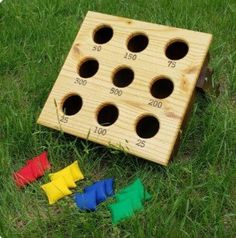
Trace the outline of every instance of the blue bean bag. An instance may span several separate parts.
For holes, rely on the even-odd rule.
[[[105,184],[105,189],[107,197],[108,196],[113,196],[114,194],[114,178],[107,178],[109,179],[105,179],[103,180]]]
[[[95,190],[91,190],[83,193],[77,193],[74,195],[74,199],[77,206],[78,207],[82,210],[84,210],[95,211],[96,209],[97,204],[96,197],[96,192]]]
[[[105,182],[103,181],[99,181],[91,185],[84,188],[84,192],[86,192],[84,193],[94,191],[96,195],[96,200],[97,204],[98,204],[106,200],[107,199],[105,186]]]
[[[112,178],[107,178],[109,179],[105,179],[95,182],[94,184],[100,183],[104,183],[106,196],[113,196],[114,194],[114,179]]]

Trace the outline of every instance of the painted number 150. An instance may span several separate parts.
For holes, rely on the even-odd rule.
[[[124,58],[130,60],[136,60],[137,59],[137,55],[135,54],[126,52]]]

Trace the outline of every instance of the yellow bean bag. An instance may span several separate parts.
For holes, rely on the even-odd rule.
[[[65,182],[66,182],[66,185],[70,188],[75,188],[76,186],[75,181],[74,183],[74,179],[71,172],[70,168],[67,167],[55,173],[53,173],[49,174],[49,176],[52,181],[60,177],[63,177]]]
[[[66,183],[63,177],[60,177],[48,183],[41,186],[41,187],[44,191],[46,194],[50,205],[55,203],[55,202],[61,198],[65,197],[64,196],[72,194],[72,193],[68,188]]]
[[[68,167],[69,167],[75,182],[80,180],[84,179],[84,176],[81,171],[78,164],[78,161],[73,162],[71,165],[67,166]]]
[[[76,187],[76,186],[75,182],[80,180],[83,179],[84,179],[84,177],[79,167],[78,162],[79,161],[76,161],[71,164],[63,169],[57,172],[49,174],[50,179],[53,180],[57,178],[62,177],[64,178],[68,187],[72,188]]]

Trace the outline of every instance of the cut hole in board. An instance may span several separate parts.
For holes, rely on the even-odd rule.
[[[188,45],[184,41],[178,40],[173,42],[172,42],[167,46],[166,51],[165,53],[168,58],[172,60],[178,60],[184,58],[187,54],[189,49]]]
[[[169,96],[170,96],[174,89],[174,85],[172,81],[170,79],[166,78],[160,78],[156,80],[155,80],[153,84],[151,86],[151,90],[150,90],[153,97],[160,99],[163,99],[168,97]]]
[[[107,104],[101,107],[100,108],[97,115],[97,119],[98,123],[102,126],[109,126],[113,124],[118,118],[119,113],[118,109],[115,105],[111,104]]]
[[[129,51],[134,52],[140,52],[144,50],[147,46],[149,42],[148,37],[146,35],[142,34],[135,34],[131,36],[128,41],[127,47]]]
[[[95,43],[100,44],[104,44],[111,40],[111,39],[113,35],[113,29],[109,26],[104,25],[99,27],[94,31],[93,39]]]
[[[64,114],[70,116],[74,115],[79,112],[82,107],[83,102],[81,97],[78,95],[69,95],[71,96],[67,96],[64,101],[62,105],[62,110]]]
[[[83,61],[79,66],[78,72],[79,76],[85,78],[89,78],[95,75],[97,72],[99,68],[99,64],[97,60],[93,59],[87,59]]]
[[[131,84],[134,78],[134,74],[133,70],[127,67],[121,67],[117,69],[113,76],[113,84],[118,87],[121,88],[126,87]]]
[[[145,115],[147,116],[143,116],[137,123],[136,128],[136,132],[139,137],[144,138],[150,138],[156,135],[159,130],[159,122],[157,118],[153,116],[149,115]]]

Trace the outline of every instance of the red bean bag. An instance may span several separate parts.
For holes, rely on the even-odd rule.
[[[51,167],[47,157],[47,153],[45,150],[44,152],[30,160],[27,161],[25,166],[20,169],[14,173],[13,174],[14,179],[17,186],[19,187],[23,187],[31,183],[40,177],[44,175],[45,171]]]

